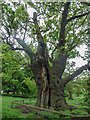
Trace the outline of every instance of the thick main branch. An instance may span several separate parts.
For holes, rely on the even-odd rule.
[[[74,78],[83,72],[83,70],[89,69],[88,68],[89,65],[87,64],[83,66],[78,69],[73,73],[67,77],[63,79],[64,83],[65,84],[66,84],[70,81],[74,79],[72,78]]]
[[[25,42],[19,38],[15,38],[19,44],[23,47],[24,51],[30,56],[31,60],[34,54],[33,51],[29,48]]]
[[[47,62],[48,60],[48,54],[46,42],[45,44],[41,33],[40,28],[38,24],[37,17],[37,13],[35,11],[33,14],[33,20],[35,25],[37,37],[38,45],[37,54],[40,55],[46,59]]]
[[[71,2],[67,2],[64,6],[64,10],[62,14],[62,18],[60,31],[59,38],[59,45],[62,46],[65,44],[65,28],[67,19],[68,11],[70,3]]]
[[[59,42],[55,48],[52,52],[52,56],[53,56],[53,54],[56,50],[56,49],[60,48],[60,47],[65,45],[65,28],[68,14],[68,10],[69,8],[70,2],[68,2],[64,4],[64,10],[62,14],[62,18],[60,28],[59,38]],[[52,58],[53,58],[54,57],[52,57]]]

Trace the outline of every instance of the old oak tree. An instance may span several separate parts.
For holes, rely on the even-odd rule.
[[[69,109],[70,107],[66,102],[64,93],[64,89],[67,83],[77,76],[83,72],[83,70],[87,70],[89,65],[89,63],[88,63],[74,71],[73,73],[63,77],[63,74],[65,70],[67,61],[71,58],[73,58],[78,55],[78,51],[75,48],[83,43],[87,44],[88,42],[88,33],[87,35],[88,27],[88,16],[90,12],[88,9],[89,5],[89,3],[81,2],[72,2],[74,3],[69,2],[63,3],[65,2],[28,2],[24,4],[21,4],[16,2],[8,3],[2,2],[2,12],[2,18],[1,22],[2,26],[2,30],[1,32],[2,36],[1,38],[3,42],[8,44],[10,45],[12,50],[18,50],[25,51],[28,55],[30,58],[30,65],[27,67],[31,67],[32,71],[34,75],[37,88],[38,91],[37,96],[37,100],[36,105],[40,107],[47,108],[52,108],[56,110],[61,110]],[[35,12],[33,12],[33,18],[31,17],[29,13],[31,12],[29,8],[33,8]],[[27,43],[27,39],[28,39],[32,42]]]

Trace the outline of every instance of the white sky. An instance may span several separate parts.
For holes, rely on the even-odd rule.
[[[69,60],[70,62],[74,61],[76,63],[76,67],[81,67],[81,66],[86,64],[87,62],[87,61],[82,59],[82,58],[77,57]],[[87,47],[85,45],[81,45],[79,49],[78,47],[77,49],[80,53],[80,55],[84,57],[85,51]]]

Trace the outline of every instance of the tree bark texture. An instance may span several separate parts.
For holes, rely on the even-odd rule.
[[[48,73],[46,69],[43,65],[42,68],[41,66],[39,70],[38,68],[40,67],[37,67],[33,70],[37,69],[38,70],[34,71],[36,83],[37,88],[38,92],[37,94],[38,94],[36,105],[40,107],[47,108],[51,107],[52,108],[56,110],[64,109],[65,110],[67,106],[66,99],[65,101],[64,89],[64,85],[61,79],[57,77],[56,72],[53,68],[49,68],[49,69]]]
[[[47,62],[45,58],[39,55],[37,55],[37,58],[36,56],[35,60],[32,65],[32,70],[35,76],[35,80],[38,92],[37,95],[37,99],[36,106],[38,106],[44,108],[51,108],[55,110],[65,110],[70,108],[65,99],[65,97],[64,90],[67,83],[73,79],[73,77],[77,76],[79,74],[89,66],[87,65],[86,65],[80,68],[71,75],[63,79],[62,76],[61,78],[63,72],[65,69],[67,57],[64,56],[62,57],[57,58],[55,61],[57,61],[57,62],[55,62],[51,68],[48,64],[46,65]],[[58,59],[59,59],[60,63],[58,63]]]
[[[48,74],[49,76],[48,69],[45,62],[46,62],[44,58],[45,57],[43,57],[39,55],[38,54],[35,60],[32,65],[32,70],[35,76],[35,80],[38,92],[37,95],[38,96],[37,99],[36,105],[40,107],[42,107],[46,108],[48,106],[49,96],[49,79]]]
[[[32,70],[35,76],[35,79],[38,92],[37,94],[38,94],[36,105],[40,107],[46,108],[50,108],[49,107],[54,109],[57,110],[63,109],[65,110],[68,106],[65,99],[64,91],[64,87],[65,87],[64,83],[62,79],[60,79],[61,73],[58,77],[57,70],[60,70],[62,74],[63,68],[63,67],[60,66],[62,65],[58,66],[57,67],[58,62],[56,65],[56,63],[52,66],[54,67],[46,66],[45,63],[45,59],[41,56],[37,56],[35,61],[34,62],[32,66]],[[60,56],[61,62],[63,62],[63,60]],[[64,63],[66,61],[65,56],[64,59],[65,60]],[[60,69],[61,67],[62,69]],[[63,65],[64,67],[64,64]]]

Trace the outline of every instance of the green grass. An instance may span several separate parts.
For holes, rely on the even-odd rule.
[[[27,98],[11,97],[6,96],[2,96],[2,118],[22,118],[20,119],[25,118],[41,118],[45,119],[50,118],[55,118],[64,117],[53,113],[47,112],[41,112],[37,110],[38,111],[28,112],[27,111],[26,115],[25,117],[22,113],[22,110],[20,109],[12,109],[11,106],[11,101],[22,100],[24,100],[24,104],[33,104],[37,101],[36,100],[35,98],[29,98],[31,99]],[[72,105],[82,110],[75,109],[71,111],[70,110],[64,111],[60,111],[60,112],[69,114],[82,115],[87,115],[88,113],[84,111],[84,110],[88,111],[86,110],[90,109],[87,105],[86,107],[85,104],[83,100],[80,98],[82,97],[78,98],[75,97],[74,100],[69,100],[67,97],[66,99],[70,106],[71,105]],[[81,105],[76,105],[76,104],[80,104]]]
[[[33,104],[34,104],[36,100],[35,99],[31,99],[30,102],[28,98],[24,98],[14,97],[2,96],[2,118],[24,118],[23,113],[22,115],[22,110],[20,109],[11,109],[11,101],[22,100],[24,99],[25,101],[25,105],[28,101],[28,103]],[[20,103],[21,103],[21,102],[20,101]]]
[[[35,98],[31,98],[27,100],[25,100],[25,104],[35,104],[36,103],[36,99]]]
[[[88,113],[82,110],[75,109],[71,111],[70,110],[62,111],[59,112],[62,113],[63,113],[75,115],[88,115]]]
[[[43,112],[42,115],[43,118],[59,118],[59,115],[57,114],[52,113],[48,112]]]
[[[86,104],[82,98],[84,97],[75,97],[74,100],[69,100],[71,99],[66,98],[67,103],[70,105],[75,106],[75,107],[80,109],[84,109],[87,110],[85,111],[90,110],[90,107],[88,106],[86,106]]]
[[[19,109],[11,109],[11,101],[18,100],[22,100],[22,98],[17,98],[5,96],[3,96],[2,99],[2,118],[23,118],[22,111]]]
[[[75,97],[75,95],[73,100],[71,100],[66,97],[66,101],[70,104],[85,104],[85,101],[84,103],[83,97]]]
[[[28,113],[26,116],[26,118],[44,118],[42,119],[47,118],[59,118],[59,115],[57,114],[52,113],[48,112],[44,112],[43,110],[43,112],[37,111],[33,111],[32,113]]]

